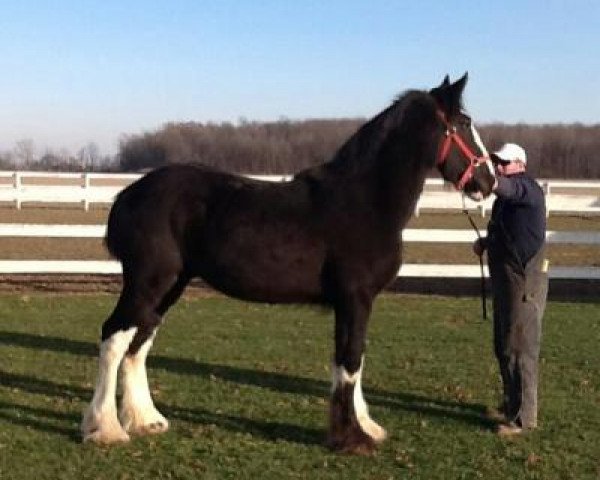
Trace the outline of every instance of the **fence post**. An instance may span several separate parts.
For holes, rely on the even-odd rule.
[[[88,196],[89,192],[90,184],[90,177],[88,173],[82,173],[82,177],[83,199],[83,207],[86,212],[89,211],[90,204]]]
[[[550,182],[545,182],[543,186],[543,189],[546,196],[549,196],[551,192],[551,189]]]
[[[551,190],[550,182],[548,181],[549,182],[544,182],[543,186],[544,196],[545,194],[546,212],[546,218],[549,218],[550,214],[549,201]]]
[[[20,210],[21,208],[21,202],[20,195],[22,183],[21,175],[20,172],[14,172],[13,175],[13,187],[15,194],[15,205],[16,209]]]

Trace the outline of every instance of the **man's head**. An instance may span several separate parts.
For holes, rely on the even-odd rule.
[[[527,158],[526,154],[523,148],[516,144],[512,143],[506,143],[496,152],[492,153],[490,157],[495,167],[498,174],[505,176],[513,175],[514,174],[524,172],[526,168]]]

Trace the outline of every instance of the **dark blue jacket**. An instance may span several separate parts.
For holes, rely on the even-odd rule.
[[[512,256],[523,268],[545,243],[546,227],[546,210],[544,193],[538,183],[526,173],[521,173],[505,177],[499,176],[497,188],[494,192],[497,196],[493,206],[491,219],[488,228],[488,234],[487,245],[490,250],[503,251]]]

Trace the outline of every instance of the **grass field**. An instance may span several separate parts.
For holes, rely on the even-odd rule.
[[[241,303],[218,296],[187,296],[171,311],[150,356],[150,383],[158,406],[171,421],[171,430],[162,436],[137,438],[127,445],[105,448],[80,443],[78,428],[81,413],[91,396],[96,370],[97,339],[100,325],[116,301],[112,295],[1,295],[0,301],[0,479],[206,479],[234,478],[385,479],[396,478],[443,479],[475,478],[496,479],[600,479],[600,304],[551,302],[546,312],[541,363],[540,429],[526,437],[510,441],[498,439],[483,414],[486,407],[496,405],[499,385],[491,345],[490,323],[479,320],[479,300],[385,295],[377,301],[370,327],[365,375],[365,392],[373,417],[387,427],[390,437],[374,458],[336,456],[323,447],[330,371],[332,324],[329,312],[315,308],[269,306]]]

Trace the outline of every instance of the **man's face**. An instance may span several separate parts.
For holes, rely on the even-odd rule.
[[[495,158],[493,161],[496,173],[502,176],[508,176],[525,171],[524,165],[520,162],[505,162]]]

